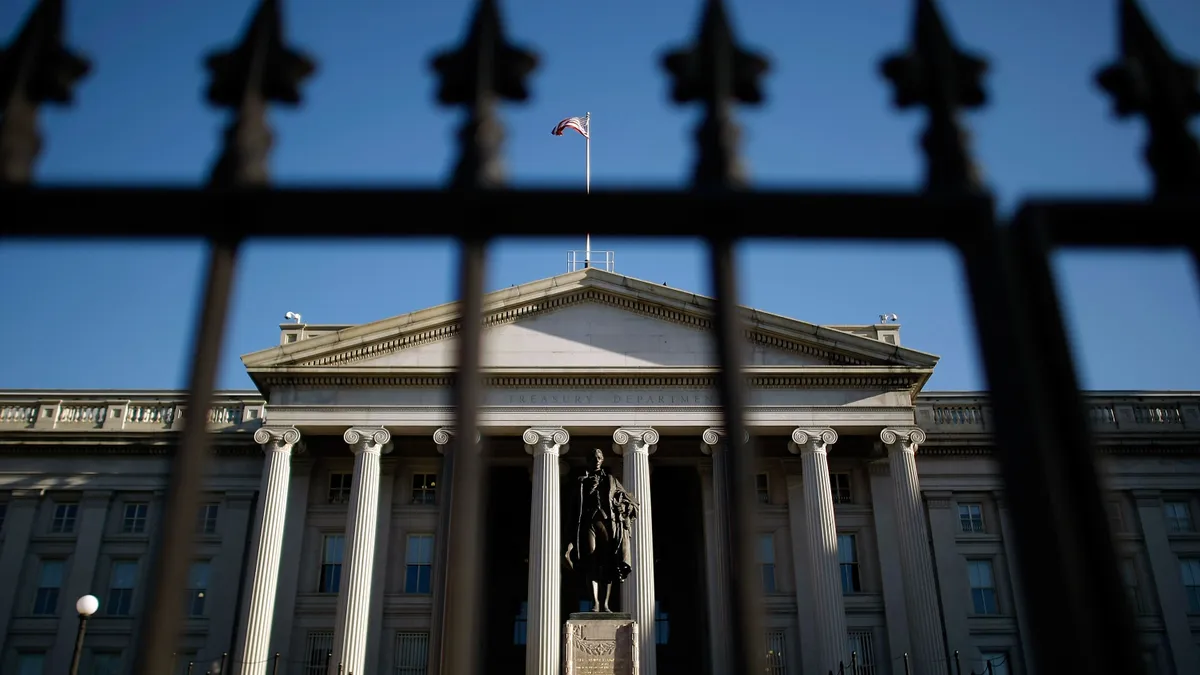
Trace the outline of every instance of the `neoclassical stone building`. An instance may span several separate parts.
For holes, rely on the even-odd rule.
[[[413,675],[437,670],[439,607],[446,591],[438,555],[441,539],[440,450],[455,437],[448,390],[459,318],[448,304],[363,325],[282,324],[280,345],[241,357],[258,390],[220,392],[209,416],[217,453],[195,524],[196,556],[188,581],[186,634],[178,646],[178,672],[272,673],[275,656],[286,675],[337,673]],[[946,674],[957,656],[964,673],[991,661],[996,673],[1030,674],[1020,579],[1014,575],[1011,531],[991,442],[992,419],[985,394],[923,392],[938,357],[900,345],[899,325],[822,326],[748,310],[749,426],[759,448],[756,540],[767,613],[763,641],[772,674],[815,675],[854,657],[862,674],[901,675],[906,653],[914,674]],[[706,673],[724,661],[724,639],[709,620],[716,589],[729,580],[717,564],[711,453],[725,451],[713,386],[710,299],[592,268],[492,293],[486,298],[485,395],[480,443],[488,468],[484,636],[489,674],[557,674],[562,622],[585,598],[580,583],[562,564],[578,472],[594,447],[644,505],[633,538],[634,574],[615,603],[641,621],[643,673]],[[0,400],[0,579],[0,672],[26,675],[65,673],[76,633],[75,598],[90,593],[101,599],[85,643],[82,673],[128,673],[142,611],[152,539],[161,515],[168,465],[186,401],[173,391],[2,391]],[[1091,414],[1102,448],[1111,520],[1151,672],[1182,675],[1200,672],[1200,539],[1195,526],[1200,493],[1200,392],[1097,392],[1090,395]]]

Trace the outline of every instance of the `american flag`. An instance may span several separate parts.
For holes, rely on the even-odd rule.
[[[588,121],[586,117],[569,117],[559,122],[552,131],[552,135],[562,136],[566,130],[573,129],[578,132],[586,138],[589,138]]]

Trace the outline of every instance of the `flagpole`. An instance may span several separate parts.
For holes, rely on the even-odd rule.
[[[588,132],[585,136],[585,189],[587,194],[590,194],[590,137],[591,133],[590,122],[590,112],[585,113],[585,128]],[[590,233],[586,234],[585,255],[585,267],[590,267]]]

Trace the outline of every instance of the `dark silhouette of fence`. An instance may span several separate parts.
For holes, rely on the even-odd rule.
[[[1047,257],[1056,246],[1197,246],[1200,217],[1200,151],[1186,124],[1200,109],[1195,69],[1172,59],[1134,0],[1121,0],[1116,61],[1097,76],[1121,116],[1140,115],[1149,129],[1145,160],[1154,179],[1154,195],[1149,199],[1029,198],[1009,223],[998,221],[991,196],[978,180],[958,111],[985,105],[984,61],[956,47],[932,0],[916,0],[911,44],[881,64],[899,107],[923,107],[929,118],[921,140],[926,166],[925,188],[911,192],[754,190],[741,174],[735,106],[760,104],[768,62],[737,41],[721,0],[706,0],[695,42],[663,58],[676,104],[699,104],[705,113],[695,133],[695,167],[691,189],[676,192],[626,189],[575,191],[505,189],[498,101],[527,99],[527,79],[538,63],[534,53],[510,44],[500,18],[500,0],[478,0],[464,41],[431,62],[440,80],[438,102],[468,112],[458,135],[458,158],[446,189],[285,189],[268,185],[267,160],[272,140],[266,116],[269,103],[295,104],[314,63],[285,42],[279,0],[261,0],[238,46],[209,57],[209,102],[232,112],[219,157],[204,187],[172,189],[29,184],[40,145],[36,117],[41,104],[66,104],[89,63],[62,43],[63,0],[41,0],[0,57],[0,204],[0,237],[33,237],[49,234],[41,226],[53,222],[56,237],[205,237],[211,244],[191,369],[186,424],[174,461],[148,611],[139,639],[137,675],[159,675],[166,670],[182,616],[181,593],[191,552],[190,530],[208,457],[204,415],[209,410],[239,244],[249,237],[453,235],[462,241],[459,289],[464,320],[456,381],[457,440],[475,438],[481,394],[479,350],[485,253],[489,236],[558,234],[563,211],[573,213],[581,230],[627,236],[700,235],[710,242],[724,426],[734,443],[745,436],[733,243],[741,237],[948,242],[962,253],[997,423],[996,443],[1014,520],[1018,570],[1028,604],[1035,661],[1040,672],[1142,673],[1133,619],[1122,589],[1092,456],[1092,444]],[[478,452],[451,452],[448,596],[440,633],[457,636],[453,647],[432,655],[433,670],[450,675],[481,673],[477,650],[480,591],[481,458]],[[752,439],[726,456],[727,540],[721,547],[734,573],[724,617],[735,673],[763,672],[759,603],[748,523],[754,491]],[[670,210],[675,217],[641,221],[627,214]],[[437,210],[440,218],[397,219],[399,213]],[[947,665],[912,663],[919,674],[949,671]]]

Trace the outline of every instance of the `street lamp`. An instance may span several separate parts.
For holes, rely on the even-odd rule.
[[[70,670],[70,675],[77,675],[83,644],[86,628],[87,620],[99,609],[99,600],[94,596],[89,594],[81,597],[77,600],[75,607],[79,617],[79,625]]]

